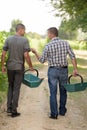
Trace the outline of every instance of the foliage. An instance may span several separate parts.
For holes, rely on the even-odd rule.
[[[47,43],[48,43],[47,39],[44,38],[40,35],[36,33],[34,33],[30,32],[26,34],[27,39],[28,37],[29,43],[31,48],[34,48],[40,52],[38,53],[41,53],[43,49],[46,44]]]
[[[0,33],[0,58],[1,56],[2,50],[5,39],[10,35],[10,32],[7,32],[3,31],[1,32]],[[1,57],[0,59],[0,64],[1,62]]]
[[[7,75],[6,74],[2,74],[0,71],[0,91],[5,91],[7,88]]]
[[[6,94],[7,86],[7,75],[6,74],[2,74],[1,71],[1,55],[3,46],[5,39],[11,34],[8,32],[3,31],[1,32],[0,33],[0,101],[1,103]]]
[[[34,32],[30,32],[26,34],[29,35],[30,38],[35,39],[41,39],[41,35],[37,34],[39,33]]]
[[[72,30],[71,26],[69,26],[69,22],[65,21],[62,21],[60,26],[59,29],[59,37],[61,37],[63,39],[68,39],[73,40],[74,38],[74,41],[77,37],[77,33],[78,34],[77,30]]]
[[[72,40],[74,41],[70,40],[67,40],[72,48],[75,50],[87,50],[87,42],[83,41],[84,42],[80,42],[75,40],[76,41]]]
[[[16,24],[21,23],[22,23],[22,21],[18,19],[16,20],[14,20],[11,22],[11,26],[10,31],[12,35],[13,33],[14,35],[15,31]]]
[[[38,49],[40,54],[42,54],[43,50],[45,46],[48,42],[48,39],[44,39],[40,41],[39,44]]]
[[[68,20],[70,24],[73,28],[73,29],[78,28],[83,28],[81,29],[85,32],[87,32],[87,0],[50,0],[52,5],[56,11],[57,11],[56,16],[60,16],[64,18],[62,19],[68,19]]]

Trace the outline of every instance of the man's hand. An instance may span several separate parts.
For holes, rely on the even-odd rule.
[[[78,72],[77,68],[76,70],[75,68],[73,71],[73,76],[77,76]]]
[[[39,59],[40,57],[36,50],[33,48],[31,48],[32,54],[33,52],[36,56],[39,61]]]
[[[31,48],[32,53],[36,54],[37,53],[35,49],[33,48]]]
[[[30,71],[34,71],[34,68],[29,68]]]
[[[73,72],[73,76],[77,76],[78,73],[77,64],[76,58],[75,57],[72,61],[73,67],[74,68]]]

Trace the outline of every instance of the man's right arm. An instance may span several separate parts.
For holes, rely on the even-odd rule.
[[[24,57],[26,61],[29,66],[29,69],[32,70],[33,70],[33,68],[30,56],[27,50],[24,54]]]

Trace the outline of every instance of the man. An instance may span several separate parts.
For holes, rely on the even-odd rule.
[[[65,84],[67,83],[68,75],[68,66],[67,59],[67,55],[68,53],[70,57],[74,68],[73,75],[74,73],[74,77],[78,72],[77,69],[77,65],[75,55],[70,47],[70,44],[69,46],[68,42],[61,40],[58,38],[58,30],[54,27],[48,29],[48,38],[52,40],[45,46],[42,56],[39,56],[37,52],[33,49],[32,52],[35,53],[36,57],[38,58],[41,63],[43,63],[47,61],[48,61],[49,68],[48,71],[48,80],[50,91],[50,110],[51,108],[50,118],[55,119],[57,119],[58,114],[62,115],[63,117],[67,111],[66,106],[67,97],[67,93],[64,87],[64,83]],[[57,84],[59,84],[60,98],[60,102],[59,111],[58,113],[57,96]]]
[[[7,113],[11,113],[12,118],[13,117],[16,117],[20,115],[21,114],[17,112],[18,103],[20,90],[21,84],[23,78],[24,64],[24,60],[25,58],[29,66],[30,70],[34,70],[33,69],[30,57],[28,52],[32,50],[30,49],[28,41],[24,36],[25,32],[25,26],[22,24],[20,23],[16,25],[16,34],[7,38],[4,45],[1,59],[2,65],[2,70],[3,74],[6,70],[6,69],[4,65],[5,61],[5,57],[8,50],[7,70],[8,79],[9,85],[8,90],[7,107]]]

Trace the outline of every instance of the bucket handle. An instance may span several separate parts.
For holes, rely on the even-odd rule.
[[[38,78],[39,74],[39,73],[37,69],[34,69],[35,72],[36,70],[36,75]],[[26,73],[28,71],[30,71],[30,69],[28,69],[23,72]]]
[[[81,75],[77,74],[77,76],[79,76],[81,80],[81,83],[83,83],[83,77]],[[73,75],[70,75],[68,78],[68,82],[70,85],[70,80]]]

